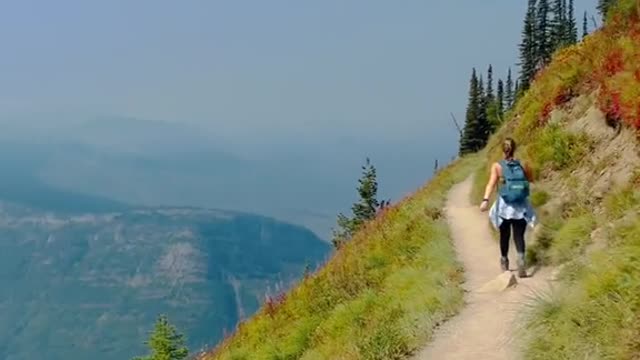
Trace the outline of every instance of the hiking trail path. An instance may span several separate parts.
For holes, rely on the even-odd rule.
[[[535,296],[549,291],[552,277],[552,268],[543,268],[536,272],[535,269],[527,269],[530,276],[523,279],[517,278],[517,284],[502,291],[486,291],[485,285],[501,275],[499,244],[490,231],[488,212],[482,212],[470,202],[470,194],[473,180],[470,176],[464,181],[454,186],[449,193],[446,206],[446,214],[457,255],[465,270],[465,304],[461,311],[436,330],[430,342],[413,356],[413,360],[461,360],[465,359],[484,360],[520,359],[520,355],[518,339],[522,338],[518,332],[525,330],[521,316],[525,313]],[[510,269],[515,274],[515,247],[512,239],[509,247]]]

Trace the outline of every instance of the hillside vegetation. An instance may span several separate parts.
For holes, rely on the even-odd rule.
[[[511,120],[489,141],[486,165],[500,156],[500,145],[505,136],[513,136],[519,145],[519,155],[534,168],[538,181],[531,198],[539,208],[542,225],[532,236],[528,259],[539,264],[558,266],[557,282],[551,292],[532,302],[531,311],[526,314],[525,359],[633,359],[640,354],[640,188],[640,154],[637,135],[640,128],[640,3],[636,0],[620,0],[609,13],[605,27],[578,44],[559,51],[549,65],[537,74],[531,88],[519,101],[510,115]],[[485,166],[477,172],[475,194],[482,192],[487,171]]]
[[[455,258],[449,238],[447,225],[442,213],[447,190],[472,172],[478,158],[470,157],[457,162],[438,173],[430,183],[411,196],[388,208],[360,231],[318,272],[307,277],[291,292],[268,301],[256,316],[238,327],[237,332],[211,353],[202,355],[202,359],[400,359],[424,343],[438,324],[455,313],[462,304],[461,269]]]
[[[640,220],[640,159],[637,132],[640,128],[640,1],[620,0],[609,12],[606,26],[577,43],[557,51],[551,62],[535,75],[529,89],[505,115],[506,121],[489,140],[486,151],[464,157],[442,171],[421,190],[386,211],[362,230],[318,272],[307,277],[292,292],[267,302],[256,316],[240,326],[235,334],[201,359],[400,359],[428,341],[434,327],[455,313],[462,304],[461,269],[455,260],[442,210],[448,189],[476,170],[473,197],[478,202],[487,179],[489,164],[500,156],[500,145],[506,136],[514,137],[519,146],[518,154],[533,168],[536,179],[531,199],[540,212],[541,224],[530,234],[528,260],[533,264],[557,266],[556,288],[532,302],[524,320],[525,358],[533,359],[629,359],[640,354]]]

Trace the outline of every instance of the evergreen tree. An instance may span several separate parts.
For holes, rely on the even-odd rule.
[[[504,87],[504,83],[502,79],[499,79],[497,85],[497,96],[496,101],[499,118],[502,119],[504,112],[505,94]]]
[[[506,82],[505,92],[504,99],[504,107],[505,109],[509,109],[512,107],[514,99],[514,87],[512,76],[511,68],[508,69],[508,74]]]
[[[606,17],[615,0],[599,0],[598,3],[597,8],[601,15],[603,19],[606,19]]]
[[[536,35],[536,0],[529,0],[522,33],[522,40],[519,46],[520,58],[520,86],[525,89],[528,87],[535,73],[537,56]]]
[[[485,146],[488,139],[489,135],[493,133],[499,126],[502,122],[504,109],[503,105],[504,101],[504,83],[500,78],[497,83],[497,91],[495,95],[488,95],[493,93],[492,87],[487,86],[487,93],[485,97],[486,109],[486,115],[487,127],[485,131],[487,135],[486,139],[482,139],[485,141]],[[489,73],[489,78],[492,78],[492,72]]]
[[[376,215],[380,207],[380,203],[377,197],[378,186],[377,179],[376,169],[371,163],[368,157],[365,164],[362,168],[362,176],[358,181],[359,184],[357,189],[359,196],[359,201],[352,205],[352,217],[350,218],[342,214],[338,215],[337,223],[339,228],[337,231],[334,231],[334,236],[332,241],[335,247],[339,247],[344,241],[348,241],[359,229],[365,223],[373,219]]]
[[[567,44],[576,44],[578,40],[578,32],[577,21],[575,15],[574,0],[569,0],[567,11],[566,21],[567,33]]]
[[[360,198],[359,202],[354,204],[352,208],[355,224],[359,227],[366,222],[372,220],[376,214],[379,206],[379,202],[377,198],[378,185],[377,180],[377,173],[375,168],[371,163],[368,157],[365,164],[362,168],[363,174],[361,179],[359,179],[359,184],[358,191]]]
[[[493,89],[493,70],[492,65],[489,65],[488,71],[487,74],[487,81],[486,92],[487,102],[489,103],[493,101],[495,97]]]
[[[479,121],[480,101],[478,89],[479,89],[479,82],[475,68],[473,68],[469,86],[469,97],[467,106],[465,123],[460,142],[459,154],[462,155],[468,154],[479,150],[481,147],[480,131],[481,132]]]
[[[583,31],[582,35],[582,39],[583,39],[589,34],[588,29],[588,20],[587,13],[585,10],[583,18],[583,27],[582,31]]]
[[[536,14],[535,33],[536,54],[535,65],[536,66],[535,70],[545,66],[550,61],[553,50],[553,44],[550,38],[551,32],[551,23],[549,20],[550,8],[547,0],[539,0]]]
[[[478,119],[479,129],[479,142],[480,146],[478,150],[482,149],[485,146],[492,131],[492,125],[489,120],[488,113],[490,103],[485,88],[482,76],[481,76],[478,82],[478,90],[477,90],[479,101]]]
[[[516,80],[515,84],[514,97],[514,104],[521,98],[524,93],[525,89],[521,85],[519,80]]]
[[[551,20],[550,31],[552,52],[558,49],[577,42],[577,23],[574,14],[574,0],[569,0],[568,4],[566,0],[554,0],[551,10],[553,17]]]
[[[551,8],[551,12],[553,15],[551,22],[551,27],[549,35],[551,39],[551,45],[554,50],[564,46],[566,33],[565,27],[566,29],[565,11],[564,9],[566,0],[554,0]]]
[[[134,360],[180,360],[188,358],[188,350],[185,345],[185,341],[183,335],[179,333],[174,326],[170,324],[166,316],[161,315],[157,320],[153,331],[147,343],[151,352],[151,354],[147,356],[134,358]]]

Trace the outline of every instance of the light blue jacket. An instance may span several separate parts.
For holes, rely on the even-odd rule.
[[[504,219],[525,219],[530,227],[534,227],[537,221],[536,214],[528,198],[523,204],[514,205],[510,205],[504,202],[500,196],[497,196],[497,199],[492,206],[489,212],[489,217],[494,227],[498,230]]]

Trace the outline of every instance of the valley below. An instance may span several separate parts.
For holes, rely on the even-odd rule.
[[[184,207],[129,208],[124,210],[74,213],[37,209],[12,202],[0,201],[0,278],[4,286],[0,296],[0,358],[13,360],[44,358],[53,359],[125,359],[144,352],[144,343],[158,314],[166,314],[187,337],[189,348],[196,350],[214,344],[241,319],[257,311],[266,294],[281,290],[301,276],[306,266],[323,261],[330,247],[307,229],[259,216],[235,212]]]

